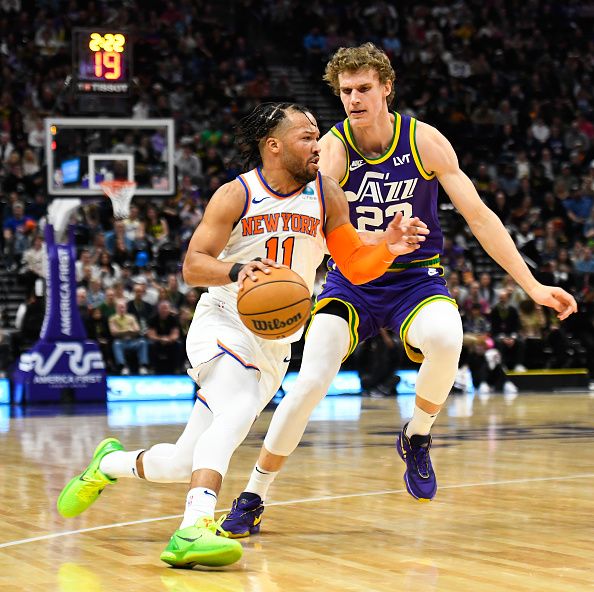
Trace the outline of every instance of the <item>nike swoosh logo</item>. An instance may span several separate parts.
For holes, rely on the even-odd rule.
[[[289,363],[291,359],[290,357],[286,357],[283,361],[285,363]]]
[[[260,203],[266,199],[270,198],[268,197],[270,196],[265,196],[259,199],[253,198],[252,200],[252,204],[256,204]]]
[[[194,542],[202,537],[202,535],[199,536],[195,538],[189,538],[183,537],[178,535],[177,538],[191,543]]]
[[[262,515],[259,515],[253,522],[253,526],[254,526],[258,525],[261,521],[262,517]]]
[[[210,492],[206,490],[204,490],[203,493],[207,495],[209,495],[215,498],[216,500],[217,498],[217,496],[211,492]]]
[[[366,163],[362,160],[358,160],[351,162],[351,163],[348,170],[353,171],[359,168],[365,164]]]

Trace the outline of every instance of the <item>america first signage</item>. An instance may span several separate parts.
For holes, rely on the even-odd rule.
[[[53,227],[48,223],[45,230],[48,262],[45,315],[39,341],[29,350],[20,356],[17,369],[14,374],[15,388],[27,402],[54,401],[60,400],[63,389],[74,389],[76,400],[104,400],[106,391],[105,365],[98,345],[88,339],[78,309],[76,299],[75,261],[76,257],[72,228],[70,228],[68,244],[55,244]]]

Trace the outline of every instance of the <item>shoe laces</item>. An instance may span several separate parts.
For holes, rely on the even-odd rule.
[[[431,471],[431,458],[429,455],[429,448],[431,448],[431,440],[427,440],[421,444],[414,445],[410,442],[410,447],[417,466],[417,471],[421,477],[428,478]]]
[[[216,522],[214,519],[203,517],[201,523],[196,524],[199,527],[203,527],[217,535],[225,537],[229,537],[229,533],[223,529],[221,525],[227,517],[226,513],[219,518]]]
[[[240,497],[233,499],[231,510],[229,514],[232,518],[238,518],[255,509],[254,507],[249,507],[250,501]]]
[[[88,479],[84,479],[85,484],[77,493],[77,497],[83,501],[87,502],[92,500],[97,494],[101,492],[105,484],[102,480]]]
[[[430,472],[430,465],[429,446],[429,442],[427,444],[418,446],[413,449],[413,455],[418,472],[421,477],[428,477]]]

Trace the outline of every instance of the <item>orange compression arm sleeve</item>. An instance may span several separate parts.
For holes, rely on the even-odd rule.
[[[357,285],[366,283],[382,275],[388,268],[395,258],[389,250],[385,241],[373,246],[363,245],[354,227],[350,224],[344,224],[333,230],[326,238],[328,249],[332,257],[343,274],[350,282]]]

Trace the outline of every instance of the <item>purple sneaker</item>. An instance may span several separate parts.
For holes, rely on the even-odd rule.
[[[239,497],[233,501],[231,510],[223,522],[221,526],[229,535],[230,538],[242,538],[259,532],[262,513],[264,512],[264,505],[259,495],[247,492],[242,492]]]
[[[408,424],[406,424],[398,436],[396,442],[396,446],[398,453],[407,466],[404,476],[407,491],[416,499],[423,502],[430,501],[435,496],[437,489],[437,484],[435,474],[432,467],[429,452],[431,445],[431,436],[414,435],[409,438],[405,434],[406,428]]]

